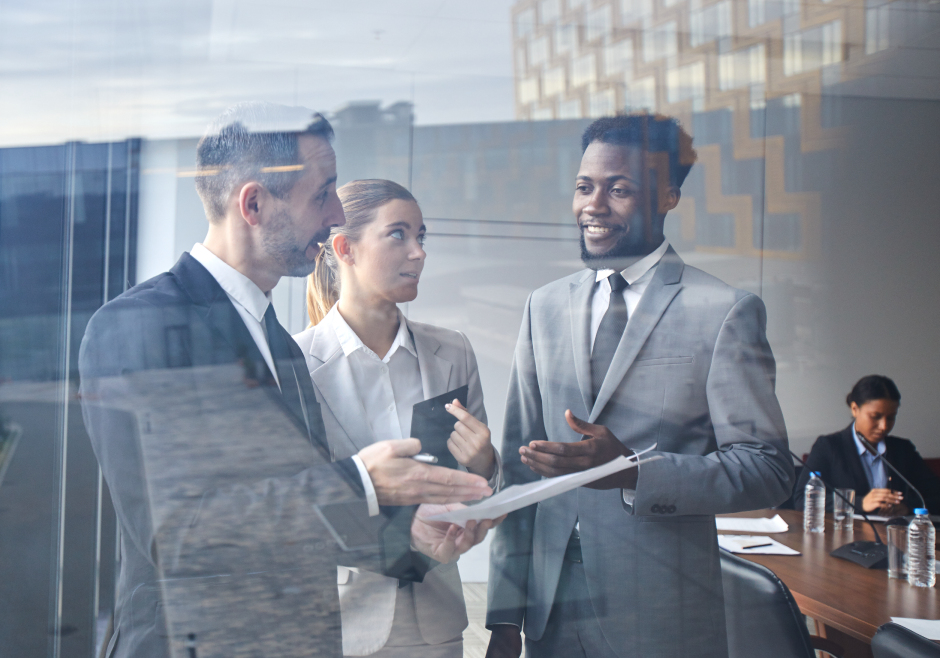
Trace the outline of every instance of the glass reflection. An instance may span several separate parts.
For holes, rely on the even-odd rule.
[[[507,405],[513,356],[531,293],[583,269],[572,206],[584,128],[598,118],[646,110],[678,118],[699,156],[664,223],[663,235],[683,263],[760,298],[766,308],[766,339],[776,363],[776,391],[793,451],[807,454],[817,437],[849,422],[842,400],[849,384],[868,372],[885,373],[906,393],[898,432],[913,439],[928,468],[940,454],[931,417],[936,287],[928,273],[936,239],[936,89],[937,7],[926,1],[848,2],[615,0],[501,0],[473,3],[283,3],[264,7],[250,0],[209,0],[193,3],[0,5],[3,123],[0,127],[0,596],[0,637],[15,655],[99,655],[118,630],[112,622],[128,565],[119,519],[124,491],[111,493],[82,416],[82,402],[128,426],[143,423],[140,409],[108,406],[79,394],[79,348],[93,313],[131,287],[169,269],[207,235],[206,214],[196,188],[198,136],[221,110],[245,99],[315,108],[334,126],[337,185],[370,177],[395,181],[419,199],[429,239],[420,296],[399,306],[406,320],[462,332],[474,349],[493,445],[506,458],[512,407]],[[206,619],[222,619],[226,586],[236,601],[263,590],[292,601],[286,563],[310,563],[313,575],[296,586],[310,592],[342,550],[319,516],[290,538],[272,516],[257,527],[275,526],[268,541],[231,537],[240,504],[255,498],[240,461],[247,455],[278,483],[288,468],[235,434],[219,445],[218,477],[233,477],[210,502],[234,520],[224,528],[188,529],[172,520],[194,505],[181,478],[193,468],[167,460],[147,433],[133,439],[141,458],[132,465],[163,484],[147,503],[161,521],[153,547],[182,557],[167,572],[203,577],[230,563],[254,570],[272,546],[275,575],[197,584],[186,594],[157,585],[139,592],[162,606],[146,615],[198,626],[194,648],[186,634],[177,637],[179,652],[210,650]],[[253,354],[235,370],[180,378],[189,402],[227,407],[214,389],[251,404],[282,429],[296,464],[327,469],[329,459],[304,446],[305,432],[259,402],[256,393],[280,388],[264,381],[263,356]],[[492,534],[458,561],[470,624],[463,638],[467,656],[486,651],[485,592]],[[285,276],[269,293],[280,324],[292,335],[308,326],[305,278]],[[190,324],[168,315],[150,349],[165,352],[168,365],[188,373],[190,353],[203,349]],[[151,391],[165,384],[126,375],[101,381],[108,392]],[[323,554],[293,553],[294,542],[318,533],[329,535]],[[905,616],[931,616],[910,597],[891,589],[888,604],[902,607]],[[666,407],[692,385],[681,378],[667,388]],[[119,340],[101,346],[102,359],[119,359]],[[337,652],[337,626],[330,620],[323,631]],[[157,408],[154,424],[184,423]],[[569,581],[564,600],[586,600]],[[742,417],[735,427],[746,433],[756,418]],[[285,636],[300,626],[284,614]],[[207,420],[205,442],[219,441]],[[205,595],[206,613],[190,609]],[[242,419],[240,408],[218,414]]]

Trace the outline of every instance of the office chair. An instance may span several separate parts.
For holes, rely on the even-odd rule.
[[[772,656],[782,658],[815,658],[814,650],[820,650],[838,658],[842,657],[843,647],[827,639],[810,635],[803,616],[786,585],[769,569],[721,550],[720,554],[729,652],[729,658],[751,658],[755,656]]]
[[[940,658],[940,645],[912,631],[893,623],[886,623],[879,628],[873,637],[871,645],[874,658]]]

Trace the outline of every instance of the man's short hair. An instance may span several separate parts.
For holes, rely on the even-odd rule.
[[[326,118],[305,108],[258,102],[244,102],[229,108],[211,123],[196,148],[197,173],[194,184],[210,221],[219,221],[224,217],[228,201],[235,188],[250,181],[258,182],[277,198],[285,198],[304,172],[298,146],[299,136],[306,135],[332,140],[333,130]]]
[[[596,142],[637,147],[648,153],[668,153],[670,183],[677,188],[681,186],[697,158],[697,154],[692,146],[692,138],[681,126],[675,118],[662,115],[653,115],[642,113],[600,118],[588,126],[582,136],[582,152],[586,150],[591,143]]]

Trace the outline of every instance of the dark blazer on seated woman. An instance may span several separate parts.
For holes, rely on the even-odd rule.
[[[855,509],[860,512],[862,500],[871,488],[852,431],[853,425],[851,424],[840,432],[819,437],[814,444],[807,461],[809,468],[803,469],[797,483],[794,495],[794,505],[797,510],[802,510],[804,506],[803,491],[809,478],[809,471],[818,471],[827,486],[827,511],[831,511],[833,495],[829,487],[855,489]],[[921,493],[931,514],[940,514],[940,480],[921,457],[910,440],[889,436],[884,439],[886,447],[883,457],[907,478]],[[911,510],[920,506],[920,499],[890,468],[884,467],[888,480],[887,488],[902,492],[904,504]]]

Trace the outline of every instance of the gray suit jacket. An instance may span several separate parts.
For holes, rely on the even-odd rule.
[[[585,270],[536,290],[527,301],[511,373],[504,434],[505,478],[508,485],[537,478],[518,458],[518,446],[533,440],[572,442],[580,440],[563,419],[566,408],[591,422],[606,425],[627,447],[639,450],[657,442],[659,460],[641,466],[634,507],[624,505],[620,490],[597,491],[583,487],[512,514],[496,531],[491,553],[487,625],[507,623],[523,627],[528,638],[542,637],[552,606],[568,539],[579,519],[584,567],[593,608],[606,638],[618,656],[727,656],[722,590],[714,514],[774,506],[787,498],[793,479],[784,422],[775,394],[775,363],[765,336],[765,309],[760,299],[688,266],[669,248],[628,324],[596,401],[592,401],[590,362],[590,309],[595,272]]]
[[[349,363],[333,330],[321,324],[307,329],[294,337],[304,354],[321,408],[328,441],[334,459],[344,459],[376,441],[358,393]],[[338,577],[343,623],[343,646],[345,655],[369,655],[385,645],[392,627],[398,581],[370,571],[340,567]],[[464,385],[469,385],[468,410],[481,421],[486,422],[483,395],[474,352],[463,333],[416,322],[407,321],[416,349],[425,399],[432,398]],[[427,573],[423,581],[414,585],[417,618],[422,637],[430,644],[445,642],[459,635],[468,623],[459,574],[455,563],[438,566]]]

